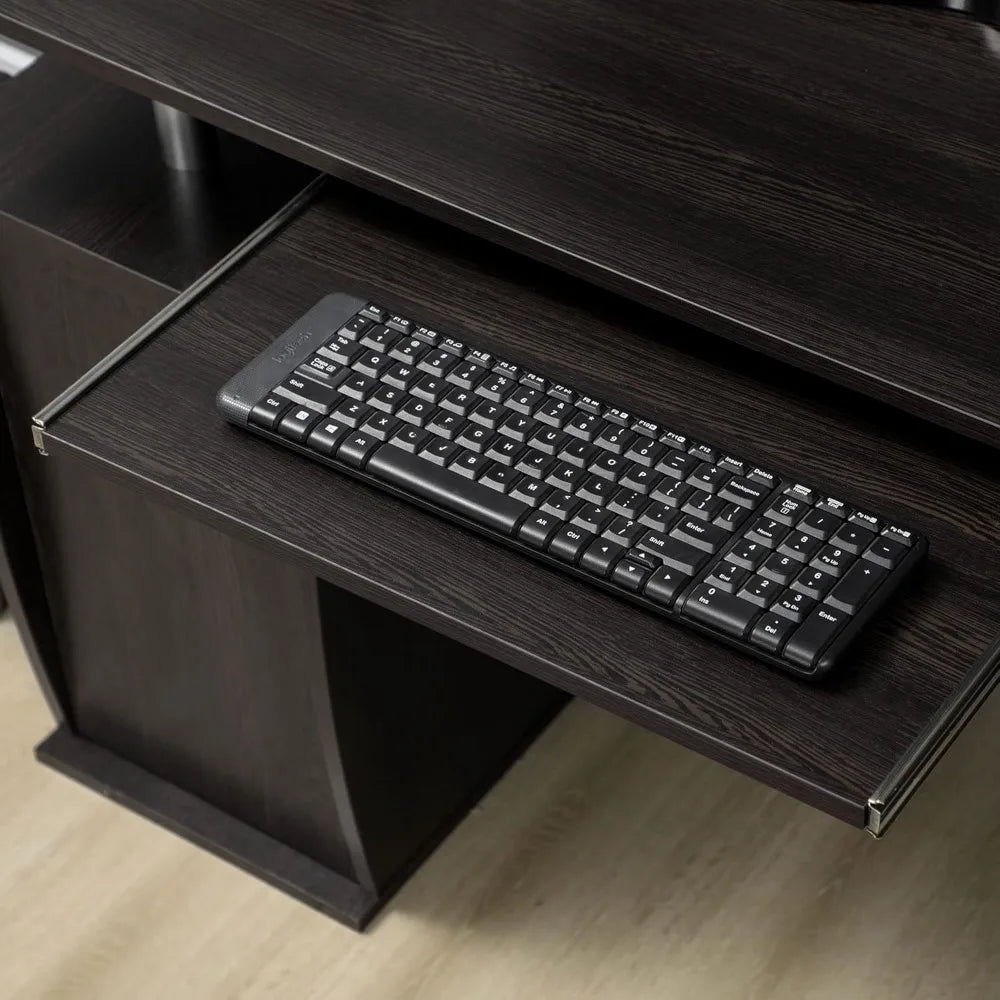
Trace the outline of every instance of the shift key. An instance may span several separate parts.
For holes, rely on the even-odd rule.
[[[709,558],[709,553],[698,549],[682,541],[655,531],[648,531],[638,542],[636,547],[659,557],[664,564],[689,576],[695,575]]]
[[[701,584],[691,591],[683,603],[683,616],[738,638],[743,638],[752,622],[762,613],[760,608],[721,589],[707,584]]]

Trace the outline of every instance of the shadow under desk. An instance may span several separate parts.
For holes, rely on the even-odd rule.
[[[146,498],[251,544],[346,596],[327,605],[322,625],[328,644],[364,626],[349,614],[356,597],[471,651],[616,713],[848,822],[880,835],[994,683],[1000,646],[998,464],[993,450],[711,336],[339,182],[328,181],[315,202],[51,420],[40,435],[52,462],[74,462],[143,492]],[[552,377],[782,470],[791,470],[923,530],[930,539],[930,558],[828,681],[814,686],[789,677],[411,506],[225,424],[213,409],[216,390],[320,298],[336,288],[370,297]],[[478,698],[464,710],[483,725],[504,709]],[[307,724],[325,727],[322,714]]]

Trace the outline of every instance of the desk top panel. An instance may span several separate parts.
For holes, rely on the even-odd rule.
[[[85,15],[77,0],[0,0],[0,25],[41,47],[61,50],[96,71],[311,164],[595,281],[643,303],[994,444],[1000,444],[1000,323],[996,303],[1000,264],[1000,54],[992,54],[985,28],[957,14],[833,0],[511,0],[461,3],[421,0],[386,5],[351,0],[87,0]]]
[[[52,462],[81,455],[153,495],[302,563],[329,581],[386,606],[861,826],[868,799],[919,740],[933,718],[980,665],[995,666],[1000,616],[998,493],[1000,476],[993,451],[812,377],[710,336],[345,185],[329,184],[320,200],[58,417],[45,434]],[[834,677],[820,686],[801,682],[360,483],[223,423],[213,407],[216,391],[321,297],[337,288],[377,297],[391,307],[602,398],[813,480],[833,483],[862,505],[894,513],[928,534],[931,558]]]

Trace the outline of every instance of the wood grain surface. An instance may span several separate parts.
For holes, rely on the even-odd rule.
[[[73,68],[58,58],[44,58],[0,89],[0,213],[175,290],[184,289],[309,182],[314,171],[231,136],[220,135],[214,168],[201,174],[172,171],[164,165],[149,101]]]
[[[867,799],[996,635],[1000,610],[997,493],[1000,477],[991,451],[691,329],[344,185],[331,185],[324,198],[55,421],[48,439],[55,464],[75,455],[219,526],[273,546],[324,578],[860,825]],[[324,294],[337,288],[357,291],[599,397],[609,399],[782,470],[790,469],[927,532],[932,556],[916,582],[873,627],[841,673],[821,688],[799,682],[346,478],[222,423],[213,408],[216,390]]]
[[[84,17],[76,0],[1,0],[6,28],[146,95],[156,96],[327,171],[472,229],[684,319],[993,443],[1000,443],[996,292],[1000,271],[1000,60],[974,21],[938,11],[833,0],[506,0],[502,3],[452,3],[424,0],[386,8],[358,0],[288,0],[276,17],[272,0],[90,0]]]
[[[0,924],[4,943],[0,995],[25,1000],[99,997],[103,1000],[216,1000],[296,997],[305,1000],[506,1000],[518,996],[551,1000],[845,1000],[932,1000],[994,997],[1000,974],[1000,881],[995,877],[1000,791],[992,763],[1000,756],[1000,700],[993,698],[967,730],[885,841],[879,843],[729,770],[581,702],[571,705],[410,881],[364,935],[355,934],[255,879],[35,763],[29,749],[52,725],[8,621],[0,622],[0,794],[7,805],[0,816]]]

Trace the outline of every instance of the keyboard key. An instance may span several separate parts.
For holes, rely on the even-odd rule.
[[[528,442],[529,446],[548,455],[556,455],[565,439],[565,435],[560,430],[546,426],[538,426]]]
[[[842,521],[848,516],[849,509],[844,502],[836,498],[823,496],[819,498],[816,505],[817,509],[832,514]]]
[[[368,462],[368,472],[441,507],[506,535],[512,535],[529,508],[511,497],[459,476],[448,470],[390,445],[380,445]]]
[[[631,592],[636,593],[640,591],[650,573],[649,569],[627,558],[622,558],[614,567],[611,578],[613,583]]]
[[[533,413],[536,419],[549,426],[561,429],[565,423],[574,413],[573,407],[566,400],[554,399],[550,397]]]
[[[908,547],[900,542],[894,541],[887,536],[882,536],[870,545],[868,549],[862,554],[862,559],[867,560],[885,568],[891,569],[900,563],[908,551]]]
[[[733,477],[724,485],[719,494],[723,499],[747,508],[751,510],[756,509],[767,497],[771,490],[746,478]]]
[[[663,429],[655,422],[643,419],[636,419],[632,425],[632,429],[643,436],[657,441]]]
[[[830,540],[830,544],[835,547],[846,551],[852,554],[860,554],[876,537],[874,532],[868,529],[852,523],[843,523]]]
[[[598,452],[595,446],[579,440],[567,438],[559,453],[559,459],[581,468],[587,468],[597,456]]]
[[[598,538],[593,541],[582,555],[579,564],[581,568],[601,577],[607,577],[619,559],[625,554],[626,548],[605,538]]]
[[[672,607],[677,597],[684,587],[691,581],[691,577],[669,566],[662,566],[653,571],[647,580],[643,593],[649,599],[667,608]]]
[[[418,326],[411,331],[414,338],[430,346],[434,347],[438,346],[440,339],[439,333],[425,326]]]
[[[364,422],[374,411],[364,403],[351,400],[344,400],[331,415],[332,419],[352,429],[360,427]]]
[[[882,527],[882,521],[877,517],[868,513],[860,511],[856,511],[848,517],[848,523],[857,525],[878,534]]]
[[[796,622],[802,622],[815,605],[816,601],[801,593],[789,589],[785,591],[779,600],[770,609],[775,613]]]
[[[477,453],[484,453],[495,436],[492,431],[484,427],[467,422],[454,440],[461,446]]]
[[[590,471],[594,474],[615,483],[627,466],[625,460],[616,455],[605,452],[598,455],[589,466]]]
[[[389,442],[395,446],[414,454],[418,453],[431,437],[427,432],[419,428],[402,424],[394,433]]]
[[[528,447],[523,450],[514,465],[519,471],[532,478],[539,479],[544,479],[548,473],[556,465],[556,460],[550,456]]]
[[[411,398],[398,408],[396,414],[398,418],[416,426],[424,426],[434,412],[434,406],[429,402],[416,398]]]
[[[499,359],[495,359],[493,366],[494,371],[512,380],[515,384],[519,381],[521,374],[521,370],[519,366],[506,360]]]
[[[821,540],[815,536],[803,533],[793,532],[780,543],[778,550],[782,554],[787,555],[804,563],[809,561],[816,552],[822,545]]]
[[[531,479],[523,475],[510,492],[512,498],[520,500],[527,505],[533,508],[539,507],[552,491],[551,487],[540,481]]]
[[[638,517],[642,523],[655,530],[665,532],[677,521],[680,516],[679,512],[662,503],[654,501],[644,508]]]
[[[727,505],[726,501],[719,497],[704,492],[699,489],[690,495],[681,508],[682,512],[690,515],[698,520],[713,521]]]
[[[393,344],[388,353],[391,358],[412,368],[416,367],[419,362],[428,352],[428,346],[415,338],[406,339],[401,337]]]
[[[272,394],[267,396],[252,408],[249,418],[249,423],[270,430],[277,424],[284,412],[292,406],[292,402],[285,397]]]
[[[663,536],[659,533],[649,532],[639,542],[639,548],[658,556],[664,564],[692,577],[703,567],[710,557],[708,553],[671,536]]]
[[[395,387],[382,384],[366,399],[369,405],[386,413],[392,413],[405,401],[409,398],[403,391]]]
[[[576,398],[576,406],[580,409],[590,414],[599,415],[603,412],[604,407],[602,403],[594,398],[586,395],[580,395],[578,394]]]
[[[724,559],[715,565],[708,577],[706,582],[730,593],[735,593],[750,576],[750,571]]]
[[[575,512],[572,518],[573,523],[595,534],[600,534],[607,525],[613,520],[615,515],[602,507],[592,503],[583,503]]]
[[[322,415],[311,409],[296,407],[292,407],[280,420],[276,429],[277,433],[295,442],[302,442],[315,424],[322,419]]]
[[[622,426],[617,426],[613,423],[608,423],[603,430],[597,437],[594,442],[598,447],[617,455],[622,455],[636,436],[631,430],[627,429],[627,423]]]
[[[542,505],[542,510],[553,515],[561,521],[568,521],[577,509],[582,506],[582,502],[570,493],[557,491],[550,493]]]
[[[483,455],[460,448],[459,453],[452,461],[449,466],[451,470],[460,475],[473,480],[478,479],[493,463]]]
[[[402,363],[397,363],[382,374],[381,381],[385,384],[408,391],[415,381],[420,377],[415,367]]]
[[[361,427],[362,432],[380,441],[387,441],[392,434],[401,426],[400,422],[397,418],[390,414],[379,412],[374,412]]]
[[[600,417],[590,413],[578,413],[565,424],[566,432],[586,442],[592,442],[606,425]]]
[[[889,574],[888,570],[863,559],[855,562],[847,573],[836,585],[825,602],[834,608],[852,615],[856,614]]]
[[[592,474],[575,492],[580,498],[605,507],[616,491],[616,484]]]
[[[631,414],[624,410],[614,407],[606,407],[603,412],[604,418],[610,422],[625,428],[629,428],[633,419]]]
[[[850,618],[846,613],[823,605],[816,609],[794,633],[785,646],[783,656],[792,662],[806,668],[811,668],[818,662],[823,652],[841,631]]]
[[[643,467],[652,469],[661,458],[667,454],[668,450],[667,446],[648,437],[638,436],[626,451],[626,457]]]
[[[543,393],[536,389],[521,385],[508,395],[505,400],[505,405],[516,412],[529,416],[541,405],[545,398]]]
[[[401,337],[400,333],[382,325],[377,325],[372,327],[358,340],[361,344],[370,349],[382,353],[387,353]]]
[[[318,349],[317,353],[344,366],[349,366],[353,360],[364,352],[365,348],[361,345],[341,336],[337,336],[329,342]]]
[[[453,442],[438,438],[431,437],[419,453],[420,458],[437,466],[447,466],[459,450],[459,446]]]
[[[619,489],[607,506],[609,510],[619,515],[632,519],[637,519],[650,502],[641,494],[629,489]]]
[[[518,539],[536,549],[541,550],[545,548],[553,534],[563,524],[558,518],[549,513],[543,512],[531,513],[522,524],[518,532]]]
[[[328,418],[320,421],[308,436],[306,443],[308,447],[325,456],[329,456],[333,454],[342,436],[352,430],[345,424]]]
[[[767,558],[760,570],[761,574],[783,585],[788,585],[798,575],[802,568],[801,563],[789,556],[774,553]]]
[[[470,414],[470,420],[487,428],[494,429],[498,427],[503,418],[507,415],[507,411],[497,403],[484,400],[477,405]]]
[[[349,369],[318,354],[314,354],[309,360],[307,364],[299,366],[296,370],[296,374],[312,378],[328,386],[336,386],[350,375]]]
[[[656,462],[654,468],[659,472],[673,479],[680,480],[685,480],[688,476],[692,475],[699,465],[698,461],[693,457],[672,449]]]
[[[750,637],[750,642],[767,652],[777,655],[783,647],[788,637],[797,625],[790,619],[771,613],[762,616],[752,630]]]
[[[671,536],[710,553],[714,553],[724,544],[729,541],[729,535],[725,530],[692,517],[682,519],[670,532]]]
[[[351,340],[356,340],[368,330],[375,326],[372,318],[359,315],[355,317],[342,327],[338,332],[339,335]]]
[[[726,556],[729,560],[746,569],[755,570],[764,560],[769,551],[759,543],[743,539],[734,546]]]
[[[768,548],[775,549],[788,532],[788,528],[779,522],[765,516],[757,519],[753,524],[748,532],[746,537],[763,545]]]
[[[502,403],[508,394],[516,388],[517,384],[515,380],[507,375],[494,373],[486,377],[475,389],[478,394],[493,402]]]
[[[689,440],[687,449],[688,454],[699,461],[699,463],[707,463],[711,465],[717,464],[718,458],[718,450],[706,443]]]
[[[343,437],[338,447],[336,457],[345,463],[357,468],[364,468],[370,457],[382,444],[377,438],[359,431],[353,431]],[[398,454],[406,454],[396,449],[391,449]]]
[[[620,485],[625,486],[634,491],[643,494],[647,494],[656,486],[665,480],[661,474],[633,463],[627,466],[619,481]]]
[[[523,384],[538,390],[542,393],[546,393],[549,385],[548,380],[532,372],[523,372],[520,377],[519,381]]]
[[[783,495],[776,500],[764,514],[765,517],[790,527],[796,524],[799,519],[808,511],[808,504],[801,500],[789,495]]]
[[[717,493],[730,477],[727,471],[707,463],[701,463],[687,479],[687,482],[696,488],[712,494]]]
[[[671,480],[665,479],[650,491],[651,498],[667,507],[679,509],[694,492],[694,488],[684,483],[673,482],[671,486]]]
[[[487,449],[486,456],[503,465],[513,466],[521,452],[524,450],[524,446],[512,439],[497,436]]]
[[[457,387],[452,389],[444,396],[440,402],[441,407],[461,416],[467,416],[479,400],[470,390],[462,389]]]
[[[735,504],[730,504],[725,506],[713,519],[713,523],[731,533],[742,524],[748,512],[745,508]]]
[[[672,430],[665,430],[660,436],[659,440],[664,443],[685,453],[688,446],[688,438],[684,435]],[[696,464],[698,460],[692,459]]]
[[[584,469],[573,466],[565,462],[558,462],[550,471],[546,477],[546,482],[559,489],[569,492],[575,492],[590,474]]]
[[[459,358],[464,358],[467,349],[464,343],[453,338],[447,337],[439,337],[438,346],[443,350],[445,350],[455,355]]]
[[[791,584],[791,588],[816,600],[822,600],[835,582],[833,577],[819,570],[807,567],[800,574]]]
[[[725,591],[707,584],[700,584],[686,597],[683,606],[683,614],[694,620],[730,635],[741,638],[745,635],[751,624],[760,613],[760,608]]]
[[[314,380],[295,375],[286,378],[274,391],[272,395],[284,397],[293,403],[323,415],[328,414],[338,401],[338,393],[337,389],[320,384]]]
[[[826,545],[812,561],[810,565],[835,577],[843,576],[854,557],[845,550],[836,548],[831,545]]]
[[[378,323],[384,323],[388,316],[387,310],[377,304],[369,302],[361,311],[361,314]]]
[[[408,335],[414,332],[415,326],[413,321],[398,314],[391,314],[386,320],[386,324],[391,328],[401,333]]]
[[[425,355],[417,365],[418,369],[437,378],[445,379],[447,375],[456,365],[458,361],[454,354],[441,350],[434,350]]]
[[[592,533],[575,525],[565,525],[559,529],[549,544],[548,550],[550,554],[568,563],[575,564],[586,549],[595,539]]]
[[[484,367],[470,360],[465,360],[453,368],[446,376],[446,380],[459,388],[472,391],[490,374]]]
[[[538,425],[529,417],[516,413],[511,413],[501,424],[498,429],[500,433],[518,442],[525,442],[535,431]]]
[[[412,394],[421,399],[431,402],[436,403],[450,390],[450,386],[443,379],[428,375],[424,375],[413,385]]]
[[[814,508],[801,519],[796,527],[798,531],[809,534],[824,541],[831,537],[831,535],[841,527],[842,519],[834,514]]]
[[[340,385],[339,390],[340,394],[362,402],[366,400],[379,386],[378,382],[367,375],[359,374],[353,374]]]
[[[513,469],[494,462],[483,475],[480,480],[481,484],[507,494],[522,477],[520,473]]]
[[[633,547],[638,539],[644,535],[647,529],[637,521],[623,517],[617,517],[602,532],[602,536],[620,544],[627,548]]]
[[[755,575],[748,580],[738,592],[737,596],[761,608],[767,608],[775,601],[782,590],[781,585],[772,580],[760,575]]]
[[[440,437],[450,440],[454,440],[465,425],[464,419],[455,414],[439,409],[434,412],[427,421],[426,426],[428,430]],[[402,415],[402,407],[399,415]]]

